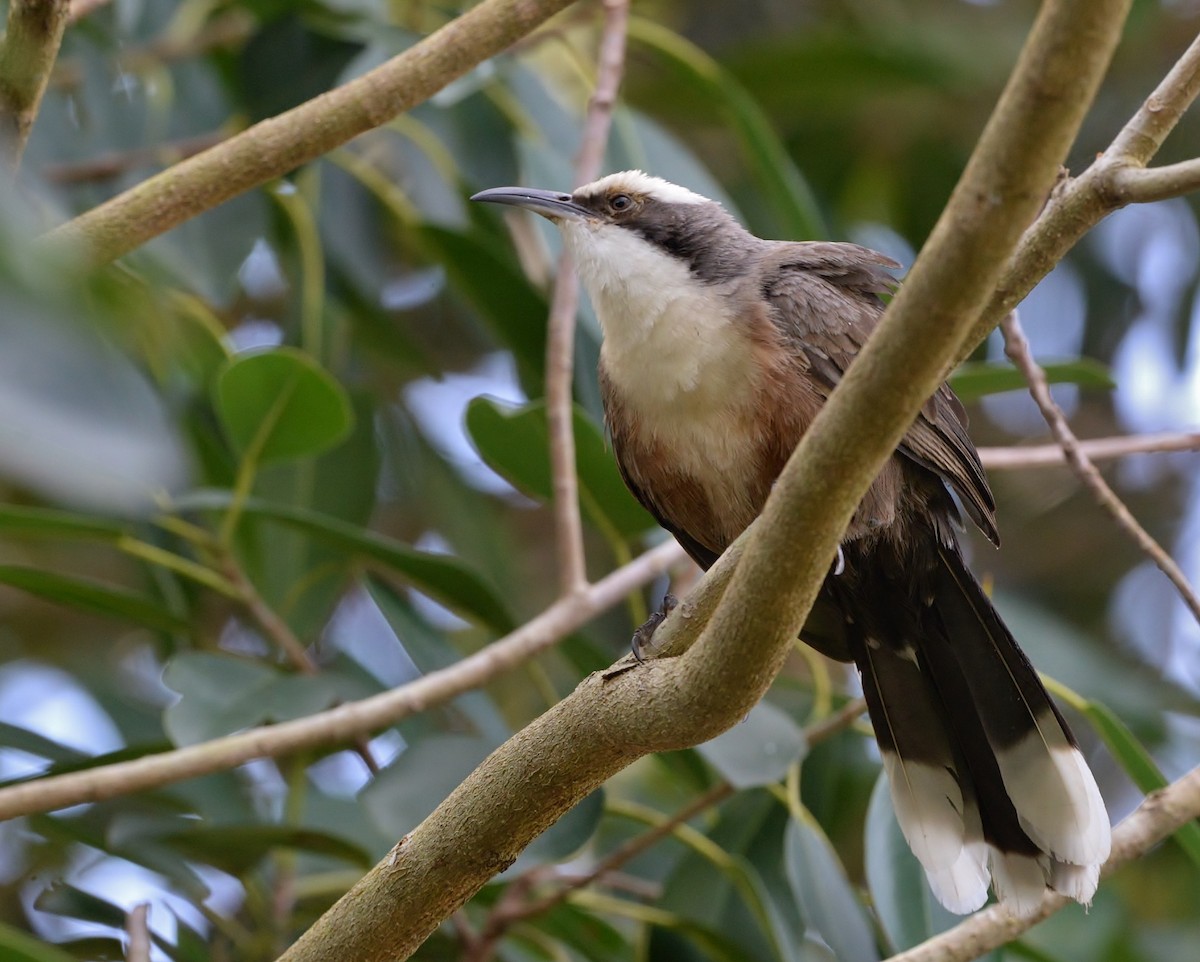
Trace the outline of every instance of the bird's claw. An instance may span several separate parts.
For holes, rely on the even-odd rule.
[[[839,543],[834,563],[832,567],[832,575],[839,576],[845,571],[845,558],[843,550]]]
[[[639,662],[645,661],[655,632],[659,626],[679,603],[678,599],[673,595],[667,592],[664,596],[659,608],[634,632],[631,642],[631,651],[635,659]]]

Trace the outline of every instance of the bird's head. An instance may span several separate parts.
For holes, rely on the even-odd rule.
[[[695,278],[715,283],[735,275],[744,257],[762,242],[745,230],[720,204],[683,187],[639,171],[626,171],[605,176],[570,193],[519,187],[492,188],[473,195],[472,200],[517,206],[545,216],[560,228],[582,274],[607,273],[611,267],[637,263],[650,264],[663,257],[686,267]]]

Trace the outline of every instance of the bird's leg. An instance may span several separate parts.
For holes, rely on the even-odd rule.
[[[677,597],[670,593],[666,593],[658,609],[649,617],[645,623],[634,632],[631,643],[631,651],[638,662],[644,661],[649,649],[654,634],[658,627],[679,604]]]

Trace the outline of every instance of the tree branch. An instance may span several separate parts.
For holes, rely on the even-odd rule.
[[[1007,355],[1022,372],[1028,382],[1030,392],[1061,448],[1068,464],[1081,481],[1093,494],[1098,503],[1154,562],[1173,584],[1196,619],[1200,623],[1200,600],[1184,573],[1166,551],[1142,526],[1119,497],[1104,480],[1097,469],[1084,452],[1071,429],[1061,408],[1054,402],[1045,373],[1032,356],[1029,344],[1023,333],[1017,315],[1014,311],[1001,323]]]
[[[582,589],[587,582],[579,504],[573,424],[573,370],[576,316],[580,286],[569,255],[565,248],[559,258],[548,323],[546,379],[547,418],[552,473],[560,594],[567,595]],[[603,27],[599,51],[596,86],[589,103],[576,164],[575,179],[578,187],[598,177],[611,127],[611,119],[623,71],[629,0],[605,0]]]
[[[39,778],[0,789],[0,820],[121,796],[228,769],[255,758],[276,757],[303,750],[346,743],[478,687],[552,645],[685,557],[676,544],[665,542],[571,598],[561,599],[512,633],[459,662],[387,692],[302,718],[216,739],[201,744],[89,770]]]
[[[60,46],[69,15],[69,0],[10,0],[6,30],[0,48],[0,139],[6,140],[9,165],[13,172],[18,168]]]
[[[877,331],[804,438],[778,481],[710,622],[692,647],[678,658],[656,659],[620,675],[588,677],[573,693],[501,746],[282,957],[290,962],[335,958],[394,960],[408,957],[441,922],[557,818],[618,770],[649,752],[693,745],[730,727],[758,700],[776,674],[827,571],[844,528],[862,495],[946,370],[972,319],[978,317],[1020,235],[1045,197],[1112,55],[1129,0],[1051,0],[1044,5],[1014,73],[944,214]],[[667,620],[688,618],[685,605]]]
[[[988,305],[970,331],[954,361],[963,361],[1085,234],[1109,214],[1137,198],[1121,193],[1131,180],[1143,175],[1155,184],[1157,173],[1141,169],[1151,160],[1200,91],[1200,37],[1196,38],[1107,149],[1080,177],[1059,183],[1034,224],[1026,231]],[[1181,194],[1189,189],[1186,178],[1178,181]],[[1158,192],[1154,199],[1176,196]]]
[[[1078,448],[1092,461],[1111,460],[1141,453],[1156,453],[1200,450],[1200,432],[1179,433],[1077,440]],[[1066,456],[1060,444],[1000,447],[982,447],[978,449],[982,464],[989,470],[1008,470],[1022,468],[1065,464]]]
[[[1013,940],[1069,903],[1070,899],[1047,890],[1038,907],[1031,914],[1016,916],[997,906],[989,907],[951,929],[891,958],[888,962],[969,962]],[[1139,857],[1186,823],[1200,816],[1200,768],[1196,768],[1173,784],[1147,797],[1140,807],[1114,830],[1112,852],[1101,874],[1106,877],[1122,865]]]
[[[291,171],[413,107],[484,60],[498,54],[570,3],[566,0],[486,0],[378,68],[282,114],[259,123],[216,146],[183,161],[46,234],[42,243],[71,248],[86,264],[97,265],[111,261],[205,210]]]

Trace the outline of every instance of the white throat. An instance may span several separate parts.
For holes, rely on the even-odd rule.
[[[684,261],[667,254],[628,229],[608,224],[567,219],[561,226],[580,277],[591,298],[604,333],[602,349],[606,370],[627,403],[656,423],[698,418],[734,407],[751,385],[750,345],[738,327],[722,286],[706,285],[693,276]]]

